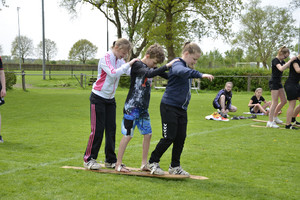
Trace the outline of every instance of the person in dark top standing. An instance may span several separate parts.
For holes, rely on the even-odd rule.
[[[213,101],[213,105],[215,109],[218,109],[222,117],[227,118],[228,112],[235,112],[237,111],[237,107],[233,106],[231,102],[232,96],[232,91],[233,83],[231,82],[226,82],[224,89],[221,89],[218,93]]]
[[[254,113],[252,114],[259,113],[265,113],[263,114],[268,115],[269,111],[265,109],[271,105],[271,101],[269,101],[267,102],[262,95],[263,90],[261,89],[263,88],[257,88],[255,91],[255,93],[250,100],[248,106],[250,110],[250,113]],[[262,102],[264,103],[262,106]]]
[[[287,110],[286,126],[284,127],[287,129],[298,129],[291,125],[291,121],[292,122],[299,125],[300,123],[295,120],[297,119],[295,119],[297,115],[300,111],[300,105],[298,105],[295,110],[296,102],[298,99],[300,102],[300,87],[299,83],[300,77],[300,54],[299,54],[296,60],[293,61],[290,66],[289,76],[284,85],[285,91],[287,95],[287,99],[289,102],[289,106]]]
[[[4,70],[2,60],[0,56],[0,91],[1,105],[4,103],[4,99],[3,99],[6,95],[6,83]],[[4,142],[2,137],[0,133],[0,143],[3,143]],[[0,132],[1,130],[1,113],[0,115]]]
[[[290,53],[289,49],[287,47],[283,46],[279,49],[277,56],[272,60],[272,75],[270,80],[269,81],[269,86],[271,91],[272,101],[270,108],[269,117],[269,121],[268,121],[266,126],[269,127],[276,128],[280,127],[275,123],[283,123],[283,121],[282,121],[277,117],[279,112],[286,103],[287,101],[283,87],[281,81],[283,71],[290,66],[291,62],[292,62],[297,58],[295,57],[291,58],[286,64],[284,60],[289,57]],[[280,98],[280,103],[278,103],[278,98]]]
[[[140,61],[135,62],[132,66],[130,75],[131,77],[131,84],[124,107],[124,116],[122,122],[122,128],[121,126],[123,137],[121,140],[118,152],[117,161],[115,168],[116,171],[127,172],[131,171],[122,163],[123,156],[125,152],[127,146],[130,140],[132,139],[135,127],[139,129],[140,134],[144,135],[143,146],[143,152],[141,170],[147,170],[145,166],[147,162],[147,158],[149,149],[152,132],[148,110],[150,99],[152,80],[153,77],[159,75],[167,79],[168,77],[165,71],[169,69],[175,61],[175,60],[159,68],[156,68],[156,65],[163,62],[165,58],[164,49],[158,44],[154,44],[149,47],[146,52],[144,58]]]
[[[213,76],[209,74],[203,74],[193,69],[193,67],[201,55],[201,49],[196,43],[186,42],[182,51],[182,56],[179,61],[176,61],[169,70],[169,77],[167,86],[162,98],[160,106],[161,119],[162,123],[162,137],[153,152],[146,166],[151,172],[153,174],[163,175],[164,171],[159,166],[160,159],[167,149],[173,144],[171,163],[169,167],[169,174],[184,175],[189,176],[189,173],[182,169],[180,162],[180,158],[182,153],[186,136],[187,122],[187,110],[191,96],[191,85],[193,78],[206,78],[213,81]]]

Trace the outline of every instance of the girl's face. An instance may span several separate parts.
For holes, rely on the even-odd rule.
[[[289,57],[290,54],[288,53],[284,54],[280,54],[278,58],[281,60],[284,60]]]
[[[199,53],[189,54],[191,53],[185,52],[183,55],[183,59],[187,64],[190,68],[194,68],[194,66],[199,58],[200,58],[201,54]]]
[[[119,59],[126,58],[128,54],[128,50],[119,48],[117,45],[113,50],[114,53],[118,60]]]
[[[230,84],[226,84],[225,86],[225,90],[228,92],[230,92],[232,89],[232,85]]]
[[[255,95],[259,97],[262,95],[262,90],[259,90],[255,92]]]

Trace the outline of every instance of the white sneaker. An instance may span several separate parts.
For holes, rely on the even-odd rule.
[[[159,163],[153,162],[155,163],[150,163],[152,164],[148,163],[146,164],[146,168],[150,170],[151,172],[149,173],[159,175],[164,175],[164,171],[160,168]]]
[[[280,127],[276,124],[277,123],[273,121],[273,122],[268,121],[266,127],[274,128],[278,128]]]
[[[169,170],[169,174],[180,175],[184,175],[189,176],[190,174],[184,170],[183,170],[181,166],[175,167],[171,167],[170,165]]]
[[[273,120],[278,124],[280,124],[284,122],[277,117],[274,117]]]
[[[87,162],[84,162],[84,167],[87,169],[92,170],[96,170],[101,168],[101,165],[98,163],[97,162],[95,159],[91,158],[91,160]]]

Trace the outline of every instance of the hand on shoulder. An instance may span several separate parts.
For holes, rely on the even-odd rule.
[[[139,58],[136,58],[132,59],[129,63],[129,64],[131,67],[133,63],[140,60]]]
[[[179,59],[173,59],[172,61],[166,64],[167,68],[170,68],[175,62],[181,60]]]

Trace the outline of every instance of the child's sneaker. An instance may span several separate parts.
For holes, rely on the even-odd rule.
[[[170,165],[169,170],[169,174],[180,175],[184,175],[189,176],[190,174],[184,170],[183,170],[181,166],[175,167],[171,167]]]
[[[150,171],[151,174],[162,175],[164,175],[164,171],[160,168],[159,163],[154,162],[150,164],[151,163],[148,163],[146,164],[146,168]]]
[[[266,127],[275,128],[279,128],[279,127],[274,121],[272,122],[268,121]]]
[[[116,163],[113,163],[105,162],[105,167],[108,168],[113,168],[114,169],[116,165]]]
[[[3,143],[4,141],[1,135],[0,136],[0,143]]]
[[[287,129],[291,129],[298,130],[298,128],[294,127],[290,124],[291,125],[286,125],[285,128]]]
[[[284,122],[277,117],[273,117],[275,118],[273,120],[278,124],[280,124]]]
[[[87,162],[84,162],[84,167],[87,169],[92,170],[96,170],[101,168],[101,165],[98,163],[97,162],[95,159],[91,158],[91,160]]]
[[[142,170],[140,171],[145,171],[149,172],[152,171],[148,168],[147,163],[146,165],[142,165],[140,169]]]
[[[296,121],[292,122],[293,125],[300,125],[300,122]]]

